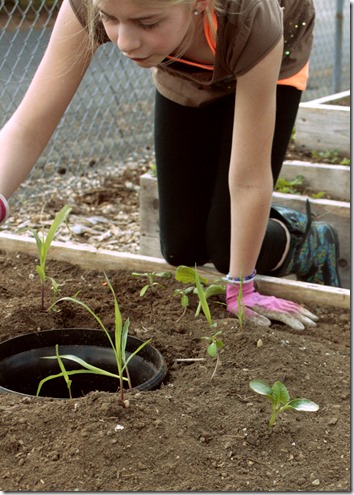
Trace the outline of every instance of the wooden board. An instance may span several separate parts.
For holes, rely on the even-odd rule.
[[[80,266],[85,269],[100,270],[117,270],[122,269],[130,271],[167,271],[174,272],[175,268],[168,264],[163,259],[139,255],[96,249],[90,246],[82,246],[71,243],[53,242],[48,254],[48,260],[54,259]],[[257,284],[262,293],[290,299],[303,304],[313,303],[324,306],[333,306],[346,309],[350,309],[350,291],[346,289],[322,286],[273,277],[257,276]],[[36,256],[37,250],[34,239],[23,236],[0,233],[0,249],[13,255],[17,253],[24,253]],[[222,276],[211,266],[200,268],[200,274],[212,281]]]
[[[340,245],[340,253],[339,270],[342,286],[348,289],[350,288],[351,269],[350,232],[350,202],[317,199],[310,199],[312,212],[315,220],[319,220],[330,224],[335,228],[338,234]],[[161,257],[159,238],[158,197],[157,184],[157,180],[148,174],[144,174],[141,178],[140,203],[140,253],[144,255]],[[296,209],[306,213],[306,203],[307,197],[298,195],[283,194],[275,192],[273,195],[273,202]]]
[[[300,103],[295,126],[296,131],[295,140],[296,145],[311,150],[323,151],[336,150],[343,154],[350,155],[350,106],[345,106],[328,104],[328,102],[337,100],[351,94],[349,90],[338,94],[304,103]]]
[[[304,177],[303,185],[309,188],[314,192],[324,192],[328,195],[333,196],[343,201],[350,201],[351,194],[350,187],[350,175],[351,171],[349,166],[322,164],[316,164],[295,160],[291,161],[285,161],[281,170],[280,177],[284,178],[289,181],[295,179],[295,177],[299,175]]]

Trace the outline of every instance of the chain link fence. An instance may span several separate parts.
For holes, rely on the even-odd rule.
[[[121,163],[128,159],[147,159],[153,156],[153,104],[154,88],[149,72],[136,66],[124,58],[112,44],[107,44],[98,50],[90,67],[87,72],[77,93],[36,167],[37,173],[50,163],[56,170],[69,166],[72,172],[83,175],[91,163],[99,160],[100,164],[116,162]],[[0,0],[0,126],[4,125],[22,99],[47,45],[53,23],[61,0]],[[303,97],[306,101],[350,88],[350,0],[315,0],[317,11],[314,46],[311,61],[311,73],[308,88]]]

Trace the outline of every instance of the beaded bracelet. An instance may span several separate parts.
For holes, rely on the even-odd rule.
[[[223,280],[227,282],[232,283],[238,284],[242,283],[242,284],[251,282],[254,279],[256,275],[256,270],[254,270],[253,273],[245,277],[231,277],[230,274],[227,274],[224,278]]]

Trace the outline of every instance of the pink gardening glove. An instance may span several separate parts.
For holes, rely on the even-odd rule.
[[[0,225],[6,221],[9,216],[10,212],[10,209],[7,201],[5,197],[0,193]]]
[[[303,330],[306,326],[311,327],[317,326],[315,322],[319,318],[301,306],[293,302],[271,296],[262,295],[255,290],[254,284],[254,280],[242,283],[242,301],[244,305],[244,316],[246,321],[249,320],[259,325],[270,326],[272,320],[281,321],[290,327],[295,330]],[[226,289],[226,301],[228,311],[235,315],[238,315],[238,298],[240,285],[228,283]]]

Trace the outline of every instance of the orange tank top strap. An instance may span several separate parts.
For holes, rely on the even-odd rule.
[[[213,10],[210,15],[213,26],[211,26],[208,18],[207,14],[204,14],[204,33],[208,44],[214,56],[216,52],[216,41],[217,23],[217,19],[216,15]],[[192,61],[186,59],[170,56],[166,57],[170,60],[182,63],[204,69],[209,70],[214,70],[214,65],[203,64]]]

